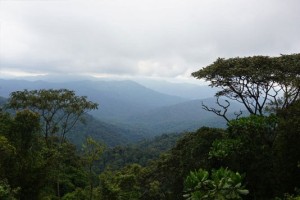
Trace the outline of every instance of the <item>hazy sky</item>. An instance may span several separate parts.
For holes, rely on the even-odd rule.
[[[170,0],[60,0],[0,0],[0,77],[39,75],[37,74],[90,75],[101,77],[154,77],[184,79],[192,79],[190,73],[211,63],[219,57],[228,57],[263,55],[276,56],[281,54],[300,53],[300,0]]]

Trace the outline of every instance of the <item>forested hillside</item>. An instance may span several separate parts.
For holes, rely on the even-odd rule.
[[[192,199],[224,199],[297,200],[300,196],[300,82],[300,53],[276,57],[260,56],[227,59],[219,58],[213,63],[193,73],[194,77],[208,81],[210,85],[220,89],[216,94],[216,100],[203,102],[202,106],[206,112],[214,114],[227,123],[224,128],[208,127],[201,127],[197,130],[181,133],[166,134],[150,139],[143,140],[138,133],[132,133],[130,129],[121,129],[125,134],[116,134],[118,127],[109,127],[86,114],[98,109],[99,105],[85,96],[81,96],[68,89],[48,89],[26,90],[12,92],[6,104],[0,111],[0,199],[58,199],[67,200],[102,199],[109,200],[132,199],[157,200]],[[172,114],[181,112],[184,117],[190,105],[198,105],[199,101],[192,101],[196,104],[182,104],[179,110],[172,106],[159,114],[158,122],[166,118],[182,120],[182,116]],[[230,110],[235,107],[235,102],[241,104],[244,109],[234,113]],[[144,120],[152,116],[142,116],[133,120]],[[134,144],[126,144],[129,139],[139,141]],[[87,126],[79,125],[86,120]],[[98,128],[102,131],[94,130]]]
[[[79,147],[87,137],[91,137],[98,141],[99,141],[105,144],[109,147],[111,147],[119,145],[123,145],[135,142],[140,141],[145,138],[145,134],[135,129],[131,128],[127,128],[123,126],[118,126],[116,123],[115,125],[104,122],[92,116],[87,114],[85,117],[84,123],[80,123],[76,124],[69,134],[68,139],[73,143]]]
[[[165,133],[175,132],[190,131],[194,131],[203,126],[225,128],[227,121],[217,116],[213,113],[205,111],[202,107],[203,104],[209,106],[215,106],[215,98],[207,98],[209,99],[193,100],[187,101],[174,105],[166,106],[151,110],[148,112],[135,115],[128,118],[127,117],[127,121],[133,123],[142,127],[147,130],[154,135]],[[235,118],[234,112],[242,109],[241,105],[231,101],[230,109],[228,109],[228,116],[231,120]],[[248,112],[244,110],[244,114],[247,116]]]

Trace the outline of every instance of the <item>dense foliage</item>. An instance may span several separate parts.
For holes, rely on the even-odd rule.
[[[211,176],[206,170],[201,169],[197,171],[193,172],[193,171],[188,175],[184,183],[185,185],[185,193],[184,197],[188,200],[199,199],[242,199],[241,196],[246,195],[250,192],[242,187],[242,177],[239,173],[235,173],[227,169],[221,168],[217,170],[212,170]]]
[[[299,164],[300,160],[299,121],[300,102],[298,101],[276,115],[265,116],[251,116],[231,121],[226,130],[209,128],[202,128],[193,133],[186,133],[179,139],[173,148],[157,157],[159,153],[174,145],[177,135],[166,135],[157,138],[153,141],[141,142],[138,146],[116,147],[108,150],[102,154],[104,146],[88,137],[82,152],[76,150],[75,146],[66,141],[62,144],[58,143],[54,146],[48,147],[44,139],[44,135],[39,132],[39,115],[28,110],[19,111],[13,116],[1,110],[0,131],[1,154],[0,159],[1,180],[0,195],[8,199],[54,199],[58,198],[67,199],[184,199],[201,194],[190,192],[191,196],[187,196],[190,187],[186,180],[192,172],[201,174],[206,171],[219,174],[217,180],[215,175],[208,177],[206,183],[209,188],[202,190],[201,195],[214,195],[214,186],[219,181],[227,188],[235,184],[237,190],[229,195],[220,188],[221,192],[215,194],[231,197],[251,199],[269,199],[286,196],[285,193],[293,194],[299,186]]]
[[[119,145],[111,148],[107,148],[103,155],[101,160],[98,163],[98,168],[99,172],[104,169],[108,167],[115,170],[123,168],[127,165],[136,163],[142,166],[146,166],[152,160],[159,158],[160,154],[170,149],[175,145],[177,140],[185,134],[178,134],[174,133],[172,134],[164,134],[151,139],[146,139],[140,142],[132,144],[125,145]]]

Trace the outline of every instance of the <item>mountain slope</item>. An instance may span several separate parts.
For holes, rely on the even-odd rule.
[[[64,88],[74,90],[78,96],[88,96],[89,100],[99,103],[99,110],[89,113],[102,122],[97,122],[92,119],[90,123],[92,123],[89,128],[84,128],[85,132],[89,132],[94,134],[94,129],[103,130],[101,137],[106,137],[108,130],[113,133],[121,133],[121,135],[110,136],[113,138],[119,138],[125,142],[125,140],[133,140],[143,136],[151,136],[163,133],[190,131],[196,130],[202,126],[221,127],[226,127],[226,122],[223,118],[202,109],[202,100],[207,106],[218,108],[215,104],[216,98],[211,98],[200,100],[191,100],[175,96],[163,94],[147,88],[133,81],[78,81],[59,83],[40,81],[30,82],[32,81],[0,80],[0,96],[8,96],[9,93],[16,90],[31,89],[54,88],[52,89]],[[233,111],[240,110],[241,106],[237,104],[231,103],[232,104],[228,113],[232,115]],[[179,85],[175,84],[171,87],[175,88]],[[188,86],[181,85],[183,88]],[[193,92],[198,91],[199,88]]]
[[[202,126],[221,127],[225,127],[227,122],[221,117],[211,112],[205,111],[202,107],[202,102],[209,107],[213,107],[217,108],[214,98],[207,98],[209,99],[197,100],[193,100],[181,103],[175,105],[167,106],[155,109],[149,112],[133,116],[127,119],[129,122],[133,122],[142,126],[150,132],[158,134],[171,132],[175,132],[190,131],[198,129]],[[241,109],[243,107],[238,104],[232,102],[228,114],[229,117],[233,118],[233,112]]]
[[[175,95],[181,97],[192,99],[200,99],[209,98],[213,97],[217,90],[216,88],[211,88],[210,86],[206,85],[200,85],[188,83],[173,83],[165,81],[157,80],[139,80],[136,82],[138,82],[150,89],[166,94],[171,95]]]
[[[110,121],[121,121],[128,116],[147,111],[158,107],[176,104],[185,101],[186,99],[174,96],[163,94],[147,88],[139,84],[132,81],[75,81],[71,82],[57,83],[41,81],[6,80],[0,80],[0,96],[8,97],[10,93],[14,91],[28,89],[28,90],[37,89],[53,89],[64,88],[74,90],[78,96],[88,96],[89,99],[100,104],[99,110],[92,112],[91,114],[103,120]]]
[[[117,125],[110,124],[99,120],[90,115],[86,115],[85,117],[86,121],[84,124],[80,123],[78,123],[68,135],[68,138],[75,144],[79,146],[80,146],[85,139],[86,137],[90,136],[96,140],[100,141],[107,145],[108,146],[115,146],[128,144],[134,142],[140,141],[140,140],[144,139],[144,136],[143,136],[134,130],[129,128],[122,127]]]

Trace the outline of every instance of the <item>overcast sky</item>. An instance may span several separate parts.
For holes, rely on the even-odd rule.
[[[266,55],[275,56],[300,52],[300,0],[170,0],[60,0],[0,0],[0,77],[62,74],[67,75],[90,75],[100,77],[158,77],[172,79],[192,79],[190,73],[210,64],[219,57],[227,58],[241,56]]]

